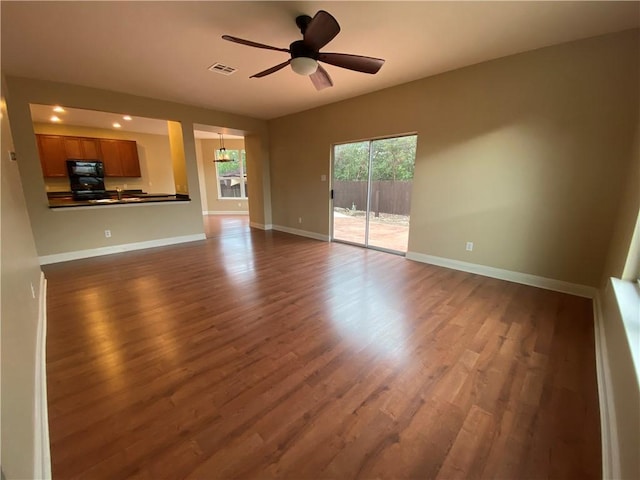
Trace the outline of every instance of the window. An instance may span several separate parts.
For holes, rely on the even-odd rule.
[[[245,199],[248,198],[246,166],[246,155],[244,150],[226,150],[226,154],[231,161],[225,162],[215,162],[216,170],[218,190],[218,198],[223,199],[230,198],[234,199],[241,198]],[[216,160],[220,159],[218,149],[216,151]]]

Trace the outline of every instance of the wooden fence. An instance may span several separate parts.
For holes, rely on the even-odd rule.
[[[372,182],[371,191],[371,211],[377,215],[380,213],[385,213],[401,215],[409,215],[412,185],[412,181],[378,181]],[[366,209],[367,182],[363,181],[333,181],[334,197],[334,207],[353,209],[363,211]]]

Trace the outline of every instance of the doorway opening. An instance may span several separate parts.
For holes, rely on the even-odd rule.
[[[411,194],[413,179],[417,138],[416,134],[335,145],[333,149],[332,192],[332,240],[406,255],[409,234]]]
[[[243,132],[222,127],[194,124],[194,136],[196,144],[196,153],[205,235],[209,238],[219,237],[249,232],[249,200],[247,178],[247,163]]]

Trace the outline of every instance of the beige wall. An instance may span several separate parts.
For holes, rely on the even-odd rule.
[[[141,177],[114,178],[110,177],[105,178],[105,188],[112,190],[118,187],[129,189],[140,189],[146,192],[163,193],[176,193],[172,167],[172,162],[168,135],[160,135],[102,129],[54,124],[35,123],[33,127],[36,133],[118,139],[136,141],[140,163]],[[69,185],[68,178],[44,178],[45,184],[48,191],[69,191]]]
[[[202,171],[203,176],[202,180],[204,184],[206,195],[206,207],[203,211],[214,212],[245,212],[249,211],[248,201],[239,199],[218,199],[217,180],[215,166],[213,160],[215,152],[219,147],[219,141],[210,139],[197,140],[200,144]],[[225,140],[225,147],[229,150],[241,150],[245,149],[244,140]]]
[[[195,139],[196,154],[196,158],[198,174],[199,190],[200,192],[201,206],[203,214],[208,211],[208,202],[207,198],[208,194],[206,186],[205,176],[204,169],[204,163],[202,147],[202,139]]]
[[[245,136],[245,148],[247,157],[248,181],[248,186],[250,202],[250,218],[251,226],[270,229],[272,224],[272,218],[271,175],[270,171],[271,167],[269,142],[265,141],[261,136],[253,134],[249,134]]]
[[[203,233],[202,214],[192,124],[221,125],[256,136],[263,143],[268,145],[266,122],[241,116],[163,101],[96,89],[44,81],[7,76],[8,97],[8,113],[12,122],[15,145],[21,157],[20,172],[27,206],[39,255],[50,255],[108,246]],[[52,104],[110,112],[126,112],[130,115],[171,120],[181,123],[186,165],[186,177],[192,202],[164,205],[145,205],[57,210],[49,210],[29,108],[29,103]],[[271,208],[256,196],[255,201],[259,218],[263,218],[263,208]],[[110,240],[104,237],[105,228],[113,231]],[[254,159],[268,163],[268,158]]]
[[[618,285],[618,295],[614,294],[613,277],[634,282],[640,276],[640,125],[637,125],[633,153],[630,159],[627,177],[620,185],[621,195],[605,266],[601,281],[602,286],[599,291],[597,304],[600,310],[599,328],[606,346],[601,350],[608,370],[609,378],[607,379],[608,395],[607,413],[614,411],[615,416],[602,426],[606,428],[613,424],[618,446],[613,462],[619,460],[620,478],[640,478],[640,453],[638,449],[640,438],[640,393],[637,368],[633,361],[633,351],[639,348],[632,326],[640,317],[640,299],[633,289],[626,290]],[[622,318],[625,311],[629,318]]]
[[[411,216],[409,251],[592,286],[599,285],[619,198],[620,187],[627,174],[638,110],[638,30],[546,48],[488,62],[275,120],[269,121],[273,224],[324,234],[329,232],[329,185],[319,178],[330,171],[331,144],[367,138],[417,132],[418,142]],[[474,241],[474,252],[465,252],[465,241]],[[302,226],[296,222],[301,215],[305,220]]]
[[[4,85],[3,81],[1,131],[2,156],[0,154],[1,184],[0,188],[1,202],[1,275],[0,279],[1,295],[1,402],[1,451],[0,464],[6,478],[34,478],[34,424],[38,306],[41,273],[18,170],[18,163],[25,160],[20,156],[17,162],[9,161],[7,153],[14,148],[4,101]],[[35,300],[31,294],[31,284],[35,290]]]
[[[607,261],[601,281],[601,285],[606,285],[609,277],[614,277],[626,280],[634,280],[639,278],[640,272],[640,226],[637,222],[640,222],[640,123],[637,124],[634,147],[630,160],[626,179],[621,184],[621,195],[614,228],[608,253]],[[640,110],[640,104],[636,107]]]

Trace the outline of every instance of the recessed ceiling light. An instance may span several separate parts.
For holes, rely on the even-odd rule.
[[[64,108],[60,106],[55,106],[53,109],[54,112],[56,112],[60,113],[65,112]]]
[[[60,118],[54,115],[55,116],[51,116],[50,119],[53,122],[59,122],[61,121]]]
[[[128,115],[124,115],[126,116],[123,116],[123,119],[127,121],[131,121],[132,119],[132,117]]]
[[[113,125],[113,127],[117,128],[121,128],[121,124],[117,122],[114,122]]]

